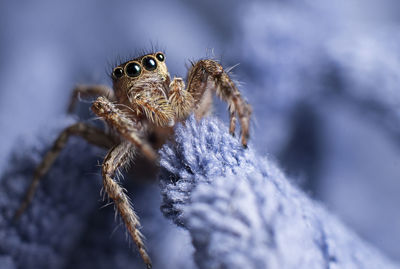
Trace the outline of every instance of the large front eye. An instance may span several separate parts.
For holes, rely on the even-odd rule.
[[[118,67],[116,68],[115,68],[113,72],[113,76],[116,78],[118,78],[122,77],[124,73],[122,68]]]
[[[134,62],[127,64],[125,68],[126,72],[127,75],[131,77],[136,77],[140,75],[141,73],[141,67],[138,63]]]
[[[151,71],[155,70],[157,68],[157,64],[155,59],[151,57],[145,57],[142,61],[142,63],[146,70]]]

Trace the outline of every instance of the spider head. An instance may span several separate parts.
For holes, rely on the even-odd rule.
[[[161,52],[156,52],[158,53],[147,54],[126,62],[114,68],[111,75],[115,92],[119,96],[132,92],[151,90],[153,88],[158,88],[167,89],[170,82],[170,77],[165,61],[165,55]]]

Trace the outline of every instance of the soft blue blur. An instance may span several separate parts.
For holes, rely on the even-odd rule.
[[[400,261],[400,161],[400,5],[396,0],[278,1],[185,1],[181,0],[161,1],[25,1],[0,1],[0,166],[9,165],[6,158],[17,136],[24,134],[33,135],[49,120],[64,113],[73,86],[78,83],[110,83],[107,73],[119,57],[126,58],[141,49],[150,49],[153,45],[165,50],[171,75],[185,76],[188,60],[209,57],[219,58],[226,67],[241,63],[234,69],[235,79],[240,81],[242,91],[254,108],[251,144],[261,153],[276,159],[291,178],[317,199],[322,201],[363,237],[391,257]],[[217,113],[226,119],[225,106],[218,102]],[[81,107],[87,111],[87,104]]]

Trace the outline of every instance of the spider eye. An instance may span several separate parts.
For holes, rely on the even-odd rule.
[[[119,68],[115,68],[113,72],[113,74],[115,78],[119,78],[123,76],[124,73],[122,68],[118,67]]]
[[[142,61],[142,63],[146,70],[151,71],[155,70],[157,68],[157,64],[154,58],[150,57],[145,57]]]
[[[127,64],[125,68],[127,75],[131,77],[136,77],[140,75],[141,73],[141,66],[137,63],[134,62]]]
[[[160,62],[162,62],[166,59],[165,58],[164,54],[160,53],[158,53],[157,52],[156,57]]]

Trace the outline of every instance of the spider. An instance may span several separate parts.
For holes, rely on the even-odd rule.
[[[217,61],[210,59],[199,60],[190,67],[187,77],[187,88],[182,78],[176,77],[171,80],[165,61],[165,55],[161,52],[147,54],[128,61],[119,65],[113,69],[111,76],[113,84],[113,89],[103,85],[85,86],[79,86],[74,89],[68,111],[72,111],[79,96],[98,96],[91,106],[92,111],[107,123],[110,128],[107,132],[83,122],[75,123],[63,130],[36,169],[31,183],[19,208],[15,214],[15,218],[19,217],[25,210],[32,200],[40,180],[47,172],[66,144],[70,136],[80,136],[92,144],[109,149],[102,165],[102,176],[104,190],[114,203],[116,211],[119,213],[147,268],[151,268],[151,261],[146,251],[139,228],[140,224],[125,191],[114,178],[118,169],[126,167],[138,151],[152,162],[157,162],[158,156],[156,150],[160,148],[173,133],[173,128],[176,123],[182,122],[193,112],[197,120],[208,114],[212,106],[213,91],[228,104],[230,123],[229,132],[234,136],[237,118],[241,126],[241,143],[246,148],[249,135],[249,124],[251,112],[251,107],[242,97],[238,89],[225,70]]]

